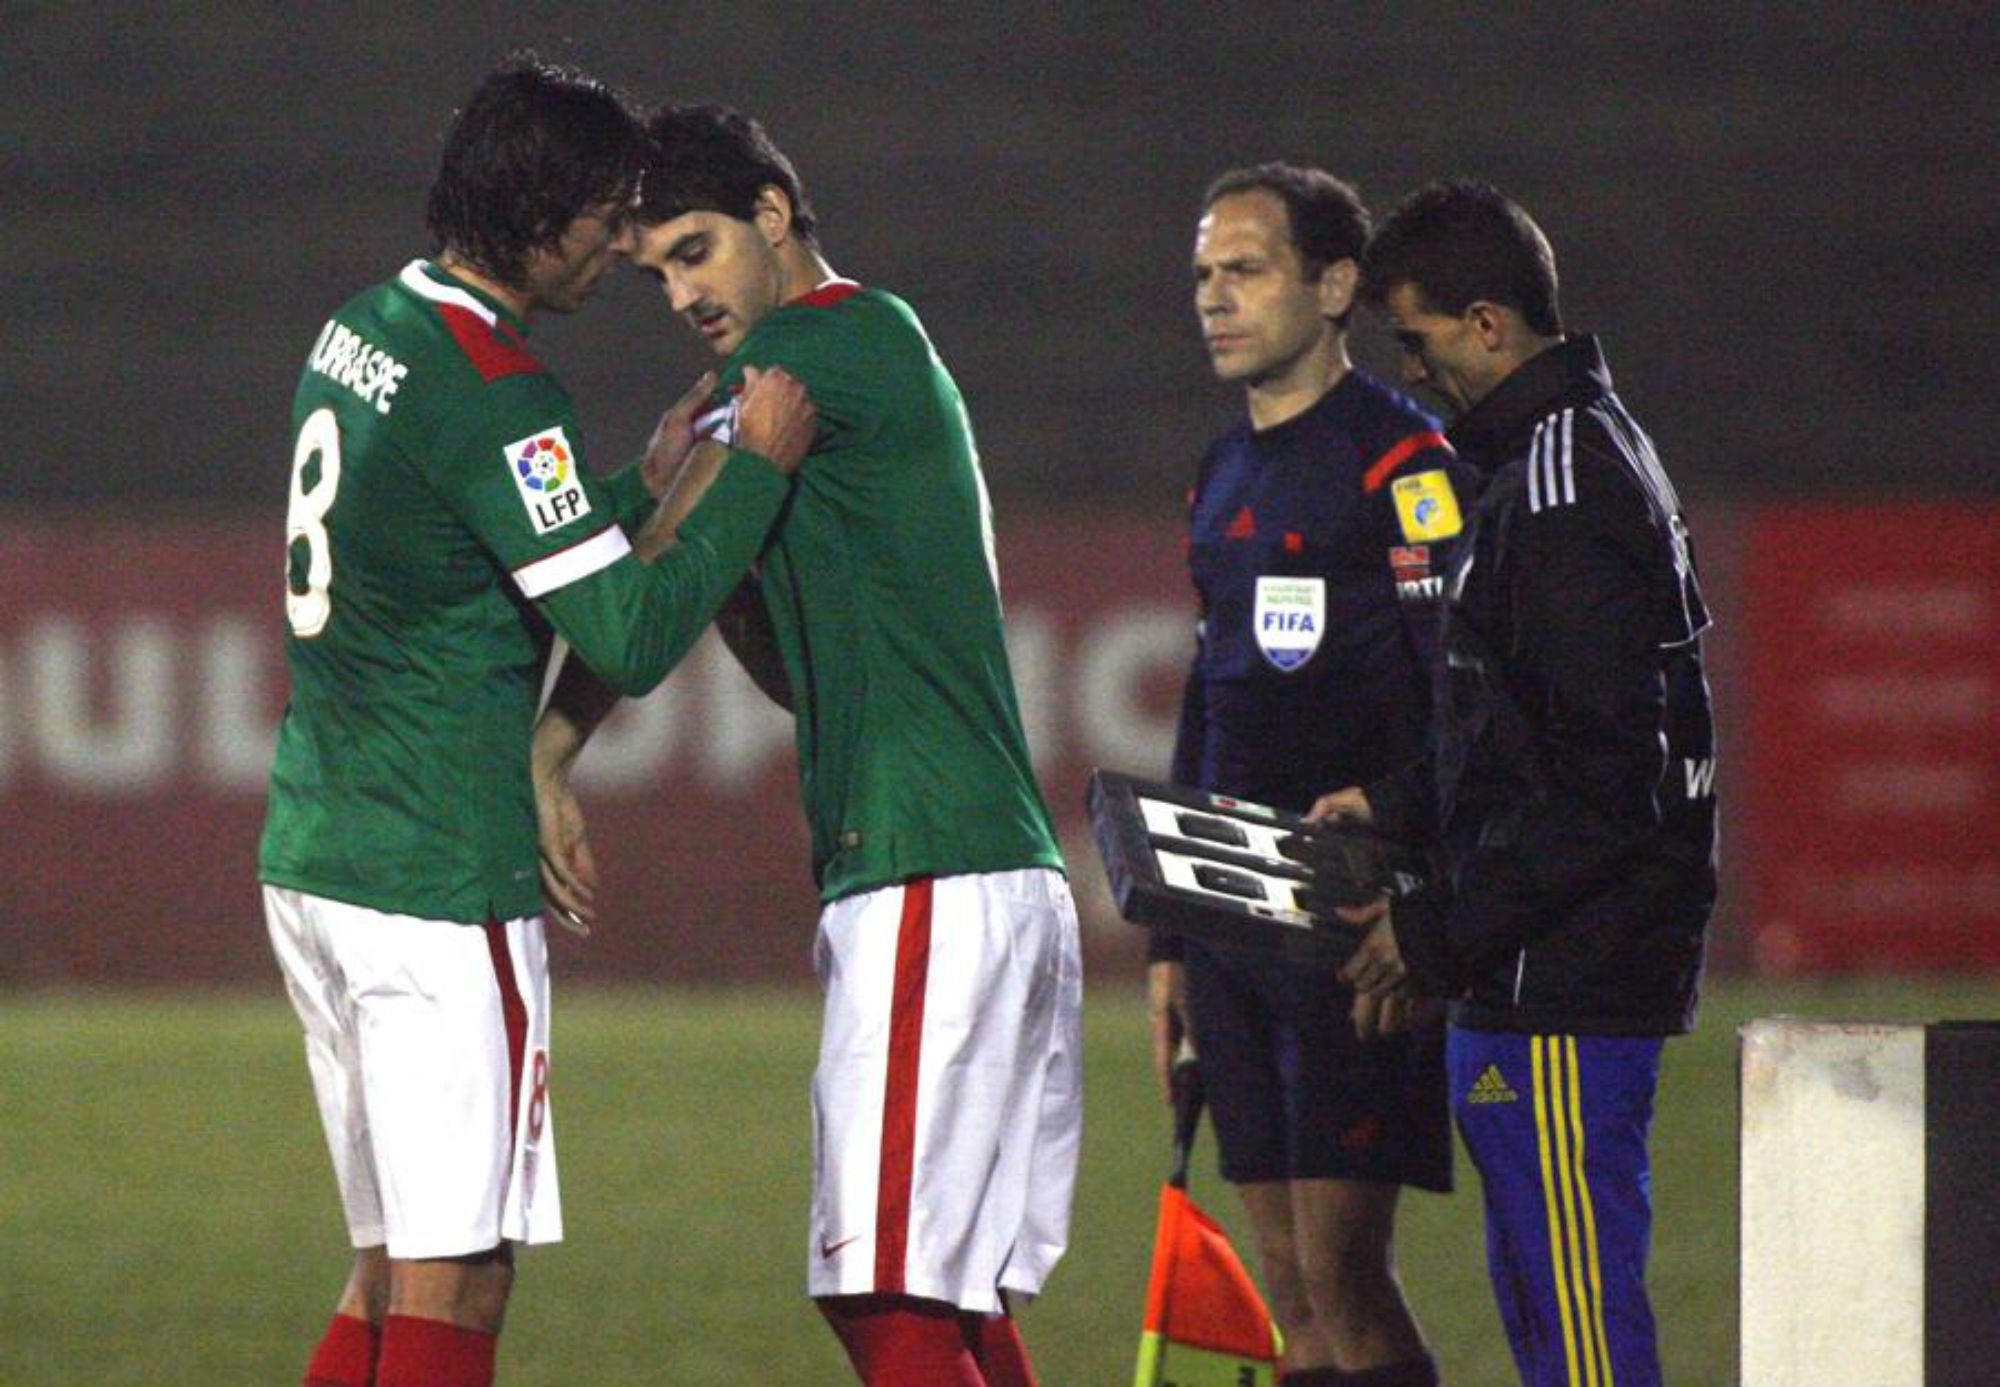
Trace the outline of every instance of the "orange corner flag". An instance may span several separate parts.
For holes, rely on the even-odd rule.
[[[1274,1387],[1282,1342],[1266,1306],[1221,1226],[1194,1204],[1183,1187],[1192,1120],[1183,1097],[1184,1133],[1178,1133],[1175,1177],[1162,1187],[1145,1317],[1133,1387]],[[1189,1087],[1198,1095],[1198,1081],[1188,1072]]]

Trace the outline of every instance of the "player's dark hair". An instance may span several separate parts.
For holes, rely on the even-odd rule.
[[[531,54],[519,54],[488,75],[451,121],[438,174],[429,193],[426,224],[443,249],[510,287],[521,287],[530,254],[555,245],[577,216],[609,203],[623,208],[635,195],[644,164],[646,140],[637,114],[619,93],[578,71],[544,63]]]
[[[1524,209],[1488,183],[1461,180],[1432,183],[1408,197],[1378,228],[1361,257],[1363,298],[1379,308],[1399,285],[1411,284],[1434,311],[1457,316],[1476,300],[1515,308],[1536,334],[1562,336],[1555,257],[1547,237]]]
[[[1306,278],[1316,282],[1330,266],[1341,260],[1358,260],[1370,234],[1371,217],[1354,186],[1318,168],[1273,161],[1229,170],[1213,180],[1203,194],[1202,208],[1205,212],[1225,196],[1261,190],[1276,195],[1286,209],[1292,241],[1300,254]],[[1346,328],[1352,309],[1335,320],[1338,327]]]
[[[757,196],[768,185],[780,189],[791,203],[792,228],[807,245],[817,247],[816,218],[795,168],[758,121],[730,107],[719,105],[674,105],[658,110],[647,126],[650,148],[638,214],[642,224],[657,225],[693,211],[713,211],[743,221],[753,220]]]

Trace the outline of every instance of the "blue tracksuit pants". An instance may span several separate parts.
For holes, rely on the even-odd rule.
[[[1659,1037],[1527,1035],[1452,1029],[1448,1036],[1447,1063],[1456,1121],[1484,1185],[1489,1274],[1524,1387],[1661,1387],[1653,1317],[1644,1285],[1651,1222],[1648,1138],[1663,1040]]]

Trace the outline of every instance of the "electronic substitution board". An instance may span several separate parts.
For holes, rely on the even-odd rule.
[[[1296,814],[1230,797],[1100,770],[1091,774],[1086,805],[1114,899],[1122,916],[1132,923],[1232,945],[1342,958],[1353,951],[1366,931],[1334,917],[1320,917],[1301,903],[1300,892],[1312,885],[1312,871],[1282,854],[1282,840],[1308,827]]]

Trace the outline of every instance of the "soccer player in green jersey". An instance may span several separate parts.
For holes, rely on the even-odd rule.
[[[909,306],[890,294],[836,277],[820,250],[812,211],[793,167],[755,122],[723,107],[677,107],[655,116],[633,262],[659,279],[671,305],[723,360],[716,406],[704,423],[723,439],[739,427],[746,373],[779,367],[803,380],[819,411],[819,433],[750,587],[721,624],[754,676],[794,711],[802,791],[823,907],[815,956],[827,1006],[813,1093],[816,1156],[808,1287],[869,1387],[1022,1387],[1035,1379],[1004,1296],[1036,1294],[1065,1246],[1080,1123],[1080,970],[1076,918],[1050,822],[1030,765],[1005,648],[987,499],[962,398]],[[588,910],[590,883],[565,769],[602,706],[559,689],[536,735],[537,786],[561,832],[543,845],[552,898]]]
[[[797,381],[772,371],[748,383],[734,445],[694,447],[666,504],[639,512],[646,467],[604,484],[583,470],[570,400],[526,343],[531,314],[574,311],[634,244],[630,214],[647,148],[639,121],[613,93],[581,75],[520,59],[491,74],[454,119],[428,209],[441,252],[348,301],[323,326],[294,395],[286,602],[291,689],[273,770],[259,866],[271,939],[305,1033],[309,1063],[356,1256],[335,1314],[305,1373],[308,1387],[486,1387],[513,1274],[512,1245],[556,1240],[562,1229],[548,1088],[548,983],[528,749],[544,667],[557,632],[608,682],[633,693],[653,687],[706,624],[761,547],[814,430],[814,412]]]

